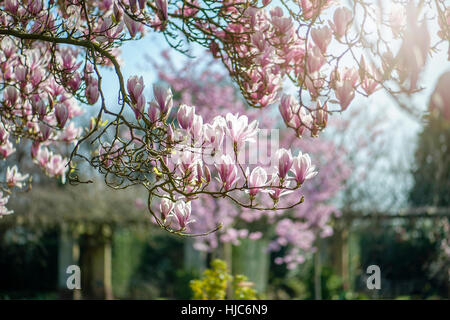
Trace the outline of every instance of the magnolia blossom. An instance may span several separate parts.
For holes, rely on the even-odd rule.
[[[179,124],[181,128],[188,130],[192,127],[194,120],[195,111],[195,107],[193,107],[185,105],[181,105],[179,108],[177,115],[177,119]]]
[[[4,196],[2,191],[0,191],[0,217],[1,219],[4,215],[8,215],[13,213],[13,211],[12,210],[8,210],[6,207],[7,204],[9,199],[9,196]]]
[[[260,188],[265,186],[267,181],[267,173],[262,167],[258,166],[252,170],[252,171],[249,176],[248,183],[248,185],[250,189],[248,192],[252,198],[253,197],[257,195],[256,194],[262,189]],[[248,176],[248,172],[247,170],[247,174]]]
[[[174,216],[179,226],[180,230],[184,230],[188,224],[189,224],[196,221],[195,220],[191,218],[191,204],[190,202],[186,202],[183,200],[178,200],[175,205],[174,208]]]
[[[346,110],[351,102],[355,96],[355,91],[352,84],[350,80],[345,80],[341,81],[338,81],[336,84],[335,94],[341,106],[342,110]]]
[[[29,176],[28,174],[22,175],[22,174],[18,172],[18,168],[16,165],[11,168],[12,167],[8,167],[6,173],[6,181],[9,187],[11,188],[15,187],[22,188],[24,185],[23,181],[27,179]]]
[[[218,180],[222,185],[225,190],[229,190],[239,179],[238,170],[232,158],[228,155],[222,155],[220,159],[220,163],[215,165],[219,175]]]
[[[284,179],[291,168],[293,163],[293,160],[292,155],[290,150],[287,150],[283,148],[279,150],[278,150],[276,155],[278,159],[278,174],[281,179]]]
[[[241,150],[245,142],[253,141],[257,133],[258,122],[256,120],[251,122],[249,125],[248,121],[248,117],[244,115],[239,116],[238,114],[234,114],[228,113],[225,118],[226,120],[226,129],[228,134],[231,138],[237,151]]]
[[[311,35],[314,42],[320,49],[322,53],[326,52],[328,46],[332,39],[332,33],[328,26],[323,26],[323,27],[311,30]]]
[[[172,92],[170,88],[165,88],[162,86],[158,85],[154,85],[153,88],[153,92],[156,103],[160,110],[161,114],[167,116],[169,115],[173,105]]]
[[[349,26],[349,24],[352,19],[352,11],[349,9],[345,7],[341,7],[335,10],[333,17],[333,22],[329,22],[330,26],[334,32],[337,37],[340,38],[344,36]]]
[[[164,223],[170,214],[171,215],[173,208],[174,210],[175,205],[176,204],[172,201],[166,198],[163,198],[161,201],[160,206],[161,218]]]
[[[315,170],[315,166],[312,166],[310,156],[307,154],[303,154],[299,152],[298,156],[293,159],[293,165],[291,170],[294,174],[294,179],[297,183],[298,184],[302,184],[307,180],[312,178],[317,175],[317,171],[313,171]]]

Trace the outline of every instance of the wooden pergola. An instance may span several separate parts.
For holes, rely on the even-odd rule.
[[[19,195],[10,201],[10,208],[14,209],[15,213],[0,220],[0,228],[7,228],[21,226],[31,231],[36,230],[58,230],[59,237],[58,244],[58,288],[61,298],[72,299],[113,299],[112,284],[111,246],[113,233],[118,228],[133,226],[149,227],[152,223],[151,219],[146,210],[135,205],[135,199],[140,198],[145,199],[145,195],[135,189],[116,191],[97,183],[92,185],[72,186],[39,186],[24,194]],[[66,280],[70,275],[65,272],[69,265],[77,265],[81,267],[82,279],[81,290],[67,290]]]

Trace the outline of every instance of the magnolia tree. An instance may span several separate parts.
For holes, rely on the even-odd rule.
[[[352,1],[344,5],[331,0],[271,1],[226,0],[222,1],[123,0],[83,1],[4,0],[0,2],[0,49],[1,108],[0,149],[4,159],[14,153],[14,143],[30,143],[31,158],[49,175],[75,183],[81,183],[75,163],[77,159],[84,160],[102,173],[108,186],[118,189],[140,184],[148,190],[148,209],[162,228],[181,235],[198,235],[186,232],[186,226],[192,222],[191,205],[201,196],[228,199],[241,208],[265,211],[288,210],[303,202],[303,187],[316,173],[308,155],[283,150],[271,152],[266,168],[259,166],[251,168],[244,151],[257,149],[258,121],[250,121],[246,115],[230,113],[207,120],[196,112],[195,106],[182,105],[172,113],[173,98],[170,90],[155,85],[152,100],[144,95],[144,78],[138,75],[125,79],[121,71],[120,48],[127,41],[141,39],[147,31],[162,33],[170,46],[182,52],[187,41],[206,47],[225,66],[251,107],[262,108],[278,103],[284,123],[299,136],[308,131],[314,136],[324,129],[330,114],[346,110],[357,93],[366,97],[381,87],[398,100],[400,106],[412,112],[407,99],[420,89],[420,74],[430,54],[448,43],[450,11],[443,0],[411,1],[405,6],[402,1]],[[8,194],[15,188],[24,188],[29,177],[14,166],[7,170],[1,196],[1,215],[11,213],[7,208]],[[119,86],[116,103],[110,105],[105,101],[102,72],[106,67],[114,70]],[[88,128],[78,128],[75,121],[86,105],[96,105],[96,115]],[[80,146],[87,141],[97,147],[97,153],[86,153]],[[288,82],[297,88],[296,97],[282,93]],[[75,144],[69,155],[62,156],[67,144]],[[277,198],[290,192],[297,194],[281,201]],[[157,210],[151,205],[161,201]]]
[[[286,263],[289,269],[304,261],[305,253],[313,251],[315,238],[330,236],[333,232],[328,222],[333,214],[339,215],[339,209],[330,203],[351,173],[344,160],[344,150],[329,140],[298,139],[293,130],[275,131],[279,147],[308,152],[315,159],[320,167],[320,173],[304,187],[305,202],[301,206],[284,213],[273,211],[259,211],[240,207],[225,199],[216,199],[209,197],[201,197],[200,201],[192,202],[193,218],[203,223],[190,225],[188,229],[198,233],[205,232],[221,222],[224,227],[218,232],[196,238],[195,249],[210,251],[217,248],[220,242],[230,242],[238,246],[241,239],[257,240],[262,237],[271,239],[268,249],[278,251],[282,248],[287,248],[286,254],[276,259],[276,263]],[[159,62],[151,56],[146,57],[151,61],[152,69],[158,72],[158,77],[174,90],[174,101],[181,104],[195,105],[199,114],[207,121],[213,118],[210,111],[212,107],[220,114],[245,112],[250,120],[258,120],[263,127],[278,128],[282,122],[280,118],[263,115],[256,109],[249,108],[237,94],[236,89],[229,81],[227,76],[213,59],[203,56],[198,59],[187,59],[180,61],[173,58],[169,51],[163,51]],[[268,207],[272,201],[294,201],[297,195],[291,191],[268,190],[268,196],[263,199]],[[293,155],[286,149],[280,149],[279,164],[281,168],[293,162]],[[253,163],[252,167],[259,166],[267,170],[263,158]],[[261,136],[258,141],[260,149],[265,142]]]

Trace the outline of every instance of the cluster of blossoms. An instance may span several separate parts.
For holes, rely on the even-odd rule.
[[[172,232],[182,233],[192,221],[191,210],[191,202],[200,197],[207,195],[214,198],[227,198],[242,207],[258,210],[282,210],[293,207],[303,201],[303,197],[298,192],[284,208],[277,205],[282,196],[301,189],[305,181],[315,176],[316,172],[308,155],[300,152],[294,158],[290,150],[282,149],[274,150],[273,154],[260,160],[255,152],[258,148],[258,135],[261,131],[256,120],[250,122],[247,116],[229,113],[224,116],[217,116],[207,122],[197,113],[195,107],[182,104],[177,108],[176,115],[171,116],[173,105],[173,96],[171,90],[157,85],[153,86],[154,99],[146,104],[143,92],[145,86],[142,78],[134,76],[127,80],[127,88],[135,118],[141,125],[116,142],[101,145],[97,159],[105,168],[119,176],[133,164],[137,168],[130,171],[136,173],[138,167],[145,172],[154,172],[157,180],[148,185],[150,210],[159,225]],[[140,147],[147,152],[139,157],[139,161],[130,160],[133,149],[134,154],[139,153]],[[153,204],[156,197],[161,199],[160,206],[155,209]],[[267,203],[264,198],[271,199],[271,203]]]
[[[316,177],[304,185],[302,192],[306,198],[302,205],[284,212],[263,211],[239,207],[234,203],[221,198],[201,197],[199,201],[192,202],[192,219],[202,222],[190,225],[190,229],[197,234],[213,229],[220,222],[224,226],[217,232],[196,238],[195,248],[204,251],[212,251],[218,248],[220,242],[230,242],[238,246],[242,239],[258,240],[262,237],[269,241],[268,250],[284,252],[276,259],[276,263],[284,263],[291,269],[304,260],[306,253],[313,251],[316,238],[332,235],[332,230],[328,220],[334,215],[338,215],[339,211],[331,202],[341,188],[345,180],[350,174],[350,169],[344,162],[344,151],[330,141],[322,139],[297,139],[294,131],[288,130],[278,130],[281,148],[277,155],[279,174],[274,178],[278,181],[280,176],[290,175],[294,177],[293,166],[299,165],[301,161],[309,162],[308,156],[294,158],[291,152],[282,148],[289,148],[302,151],[312,155],[321,170]],[[176,93],[178,103],[196,104],[196,110],[206,122],[213,120],[210,110],[211,106],[225,115],[229,112],[235,113],[244,112],[248,115],[249,121],[258,120],[261,126],[273,128],[280,124],[277,117],[264,117],[258,109],[249,109],[238,96],[235,89],[217,69],[217,65],[206,58],[198,58],[203,62],[188,60],[177,68],[178,60],[173,59],[165,50],[162,54],[163,61],[158,63],[150,58],[152,65],[158,72],[159,78],[170,85]],[[288,190],[275,189],[259,199],[269,207],[274,200],[282,201],[279,204],[295,201],[297,194]],[[264,177],[263,173],[256,177]]]
[[[3,94],[0,98],[0,114],[2,121],[0,125],[0,155],[3,160],[11,159],[16,151],[15,143],[23,143],[30,141],[30,154],[36,164],[40,167],[51,177],[59,177],[64,182],[68,168],[68,160],[59,153],[65,145],[75,143],[81,134],[81,128],[76,127],[72,119],[82,114],[82,110],[74,99],[72,90],[73,82],[70,82],[69,89],[58,83],[62,80],[50,75],[48,71],[58,67],[66,71],[66,76],[71,75],[80,65],[73,62],[78,53],[70,50],[62,50],[56,53],[53,61],[50,51],[51,44],[41,43],[35,43],[27,48],[15,39],[4,37],[0,42],[0,79],[2,80]],[[6,177],[1,187],[4,192],[9,193],[15,188],[20,189],[24,187],[25,179],[29,175],[21,175],[18,171],[18,167],[7,168]],[[6,209],[1,209],[2,214],[11,213]],[[7,202],[7,198],[3,198],[2,204]],[[24,54],[19,53],[23,50]]]
[[[50,176],[64,178],[69,170],[68,163],[75,158],[86,160],[103,174],[108,185],[117,188],[138,184],[145,186],[149,192],[149,208],[162,227],[180,233],[190,221],[191,201],[202,195],[230,199],[243,208],[276,209],[279,196],[298,189],[315,172],[304,153],[294,157],[287,151],[273,152],[270,163],[256,163],[246,167],[241,160],[244,144],[254,144],[259,129],[256,122],[250,122],[246,116],[234,113],[206,121],[193,107],[181,106],[175,117],[171,117],[172,97],[168,90],[155,87],[153,101],[146,103],[143,78],[136,76],[125,81],[121,71],[120,48],[125,41],[141,38],[149,30],[163,33],[170,46],[182,51],[180,38],[203,46],[222,62],[238,85],[249,104],[256,107],[263,107],[280,102],[284,120],[299,135],[309,129],[314,136],[326,126],[328,113],[347,109],[357,93],[367,96],[379,88],[387,89],[393,96],[417,91],[420,72],[425,65],[431,42],[424,15],[413,2],[407,7],[394,5],[388,12],[382,8],[374,9],[358,0],[352,8],[340,7],[330,0],[280,1],[281,7],[272,7],[271,1],[241,0],[212,1],[170,0],[65,0],[57,1],[27,0],[5,0],[0,3],[0,32],[1,132],[0,154],[7,159],[14,153],[14,141],[30,141],[32,159]],[[118,105],[108,106],[104,98],[101,72],[105,66],[114,69],[119,84]],[[448,8],[441,0],[429,5],[438,17],[440,44],[449,39]],[[94,119],[85,132],[75,126],[74,119],[82,113],[78,103],[99,105]],[[170,200],[175,206],[165,214],[172,220],[165,222],[152,206],[154,197]],[[282,95],[283,82],[289,78],[298,90],[298,102]],[[99,147],[99,152],[93,155],[80,148],[80,144],[88,140]],[[65,146],[74,143],[70,157],[65,158],[62,152]],[[381,33],[387,28],[396,41],[386,41]],[[5,182],[2,186],[2,195],[11,191],[12,185]],[[381,27],[370,33],[368,20]],[[80,181],[75,171],[69,177],[71,181]],[[289,208],[302,201],[297,195],[295,202],[284,207]],[[130,109],[135,113],[132,119],[126,116]],[[377,39],[370,39],[369,34],[380,34]],[[259,197],[270,199],[270,207]],[[16,181],[15,187],[22,187],[22,181]],[[109,117],[111,121],[105,125],[104,117]],[[173,217],[178,225],[172,227]]]

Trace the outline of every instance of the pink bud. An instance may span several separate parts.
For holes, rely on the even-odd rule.
[[[39,125],[39,129],[41,133],[41,140],[44,141],[48,140],[48,139],[50,136],[51,132],[51,128],[47,125],[43,123],[40,123]]]
[[[144,96],[142,95],[140,95],[136,103],[132,105],[132,108],[134,112],[137,119],[141,119],[144,112],[146,101]]]
[[[133,76],[128,79],[127,84],[127,89],[131,99],[133,103],[137,103],[139,98],[142,94],[145,87],[144,83],[143,78],[142,76],[138,77],[139,76]]]
[[[326,26],[317,29],[313,29],[311,32],[312,38],[314,42],[320,49],[322,53],[325,53],[329,44],[331,41],[332,34],[330,29]]]
[[[292,156],[290,150],[283,149],[279,149],[277,153],[278,159],[278,173],[280,177],[280,178],[284,179],[286,176],[288,171],[291,169],[293,162]]]
[[[33,159],[36,158],[39,152],[40,148],[40,142],[38,141],[34,141],[31,148],[31,154]]]
[[[25,82],[27,77],[27,68],[21,65],[20,65],[15,68],[15,75],[17,80],[21,82]]]
[[[123,12],[121,8],[118,6],[117,2],[114,2],[113,11],[114,17],[116,21],[117,22],[121,21],[123,16]]]
[[[92,83],[93,84],[88,85],[85,92],[88,103],[91,104],[91,105],[96,103],[99,97],[99,92],[98,87],[96,84]]]
[[[58,124],[59,128],[63,128],[68,119],[68,115],[69,115],[67,107],[63,104],[57,104],[55,108],[55,114]]]
[[[293,116],[292,108],[291,107],[294,102],[294,100],[292,96],[288,95],[283,95],[281,99],[281,103],[280,104],[279,109],[284,121],[287,125],[289,124]]]
[[[148,111],[147,111],[149,118],[151,122],[156,123],[158,120],[159,122],[160,115],[159,108],[154,102],[150,102],[149,105]]]
[[[125,13],[124,18],[125,24],[129,32],[131,37],[134,38],[139,30],[140,24],[140,23],[134,20],[126,14]]]
[[[348,28],[349,24],[352,19],[352,11],[347,8],[343,7],[339,7],[334,13],[333,20],[334,24],[330,21],[330,25],[334,32],[337,37],[340,38],[344,36]]]
[[[167,89],[162,86],[158,85],[154,85],[153,88],[154,97],[158,106],[160,110],[163,115],[169,115],[172,107],[173,103],[172,93],[170,89]]]
[[[345,80],[343,81],[339,81],[336,83],[336,87],[335,91],[336,97],[339,101],[340,104],[343,111],[346,110],[350,103],[353,99],[355,95],[355,91],[350,80]]]
[[[195,111],[195,107],[188,106],[183,104],[180,107],[177,114],[177,119],[180,127],[184,129],[189,130],[192,126],[194,121]]]
[[[46,105],[43,99],[38,95],[33,95],[31,98],[31,102],[33,114],[38,115],[39,120],[40,119],[43,119],[47,112],[47,110]]]
[[[72,77],[68,80],[68,84],[70,88],[74,91],[78,90],[81,84],[81,77],[80,73],[76,72],[75,72]]]
[[[158,15],[161,21],[165,21],[168,20],[168,1],[166,0],[156,0],[156,6],[158,10]]]

